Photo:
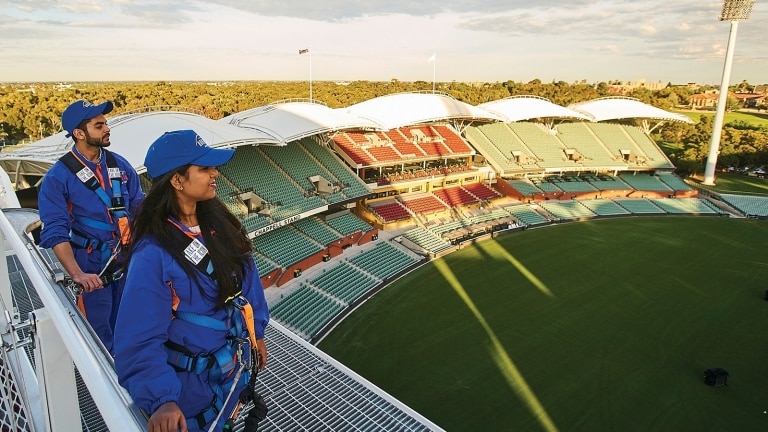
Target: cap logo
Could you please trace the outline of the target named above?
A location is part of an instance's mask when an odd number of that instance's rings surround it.
[[[83,107],[85,108],[94,106],[91,102],[87,101],[83,101]]]
[[[207,145],[203,139],[198,135],[196,138],[196,145],[202,147],[207,147]]]

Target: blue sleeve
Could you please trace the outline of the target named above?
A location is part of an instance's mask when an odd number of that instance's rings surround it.
[[[167,354],[164,349],[164,344],[168,339],[168,330],[171,323],[173,298],[172,290],[166,279],[164,269],[171,263],[171,257],[155,244],[140,245],[132,256],[128,269],[122,300],[115,328],[115,366],[120,384],[128,390],[137,406],[151,415],[160,405],[169,401],[179,401],[182,385],[175,371],[167,362]]]
[[[65,181],[66,177],[70,173],[61,171],[61,164],[56,162],[44,177],[38,195],[38,204],[40,220],[43,224],[41,234],[40,246],[44,248],[51,248],[59,244],[70,240],[69,234],[71,229],[70,218],[67,202],[69,192]]]
[[[129,215],[133,214],[137,211],[138,205],[144,200],[144,193],[141,187],[140,178],[136,171],[125,158],[120,155],[113,153],[126,176],[125,187],[127,196],[126,197],[126,204]]]
[[[257,339],[263,338],[266,327],[269,321],[269,312],[263,288],[255,262],[251,259],[250,264],[250,268],[247,274],[249,283],[248,300],[252,307],[254,315],[255,327],[257,335]]]

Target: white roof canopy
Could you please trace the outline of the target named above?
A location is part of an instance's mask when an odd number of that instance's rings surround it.
[[[244,145],[277,144],[277,140],[269,135],[256,129],[239,128],[228,124],[212,120],[199,114],[175,111],[151,111],[153,112],[130,113],[108,118],[108,124],[111,130],[110,149],[125,157],[140,173],[145,171],[143,163],[146,152],[151,143],[165,132],[176,130],[191,129],[198,133],[210,147],[233,147]],[[27,175],[42,176],[56,160],[72,148],[73,139],[64,137],[67,133],[63,131],[38,141],[0,154],[0,164],[14,182],[18,184],[19,175]]]
[[[263,131],[284,145],[308,136],[344,129],[381,129],[381,126],[371,121],[350,114],[344,109],[332,109],[324,104],[304,100],[300,101],[285,101],[251,109],[228,116],[218,121],[238,126],[242,128],[252,128]]]
[[[346,109],[349,113],[372,121],[380,125],[383,129],[388,130],[405,126],[437,121],[441,121],[456,119],[498,121],[503,119],[496,115],[480,108],[461,102],[446,94],[434,93],[400,93],[382,96],[353,105]]]
[[[642,102],[636,99],[624,97],[606,97],[568,105],[569,109],[585,114],[591,117],[596,121],[615,120],[632,118],[637,119],[650,119],[685,122],[690,124],[694,123],[691,119],[682,114],[672,113]]]
[[[495,114],[503,118],[505,122],[512,122],[521,121],[539,118],[569,118],[590,121],[592,121],[592,117],[561,106],[553,103],[547,99],[535,96],[512,96],[507,98],[478,105],[478,107]]]

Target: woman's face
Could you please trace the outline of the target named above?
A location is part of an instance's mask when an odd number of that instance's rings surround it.
[[[216,194],[216,180],[220,174],[216,167],[204,167],[195,165],[191,165],[187,171],[186,177],[179,177],[180,184],[182,188],[178,193],[182,199],[196,202],[208,200],[214,198]]]

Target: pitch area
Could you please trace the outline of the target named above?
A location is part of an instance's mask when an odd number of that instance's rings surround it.
[[[509,234],[468,247],[422,266],[381,292],[355,311],[319,347],[447,430],[651,431],[764,430],[768,427],[768,302],[763,299],[768,285],[768,221],[706,217],[637,217],[573,223]],[[705,369],[720,367],[731,373],[726,387],[709,387],[702,382]]]

